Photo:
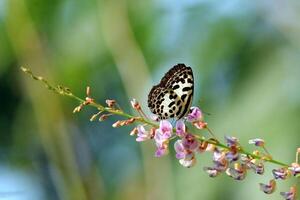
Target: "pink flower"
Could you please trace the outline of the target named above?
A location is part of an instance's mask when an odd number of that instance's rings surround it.
[[[168,152],[168,144],[166,143],[161,144],[163,145],[157,144],[157,148],[155,153],[155,157],[161,157],[167,154],[168,154],[169,150]]]
[[[178,120],[176,123],[176,134],[180,137],[184,137],[186,134],[186,128],[184,123],[183,120]]]
[[[199,142],[198,141],[193,134],[187,134],[183,139],[182,141],[183,145],[186,150],[193,151],[197,150],[199,146]]]
[[[267,194],[271,194],[275,191],[276,187],[276,181],[273,179],[269,181],[269,184],[266,184],[260,183],[260,188],[263,192]]]
[[[203,117],[202,111],[197,107],[192,107],[190,108],[191,112],[187,115],[187,120],[191,122],[197,121],[201,121]]]
[[[157,148],[155,155],[156,157],[160,157],[167,154],[168,152],[168,143],[169,135],[167,134],[162,133],[160,129],[156,129],[154,138],[155,140],[155,141]]]
[[[288,192],[280,192],[280,193],[285,199],[286,200],[296,200],[297,196],[296,198],[296,186],[292,186]]]
[[[176,158],[179,159],[183,159],[185,157],[186,153],[186,151],[183,145],[182,140],[177,140],[174,144],[174,148],[176,152]]]
[[[159,129],[156,129],[154,137],[156,143],[157,149],[155,155],[156,157],[160,157],[167,154],[168,152],[168,145],[169,139],[172,135],[172,126],[170,122],[166,120],[162,120],[161,122],[160,120],[160,125]]]
[[[262,147],[265,145],[265,141],[262,139],[257,138],[249,140],[249,144],[254,144],[255,146]]]
[[[151,139],[151,135],[150,132],[146,131],[144,127],[145,126],[140,125],[138,126],[137,127],[137,132],[138,130],[137,135],[136,141],[139,142],[145,141],[149,139]]]
[[[194,135],[190,134],[187,134],[183,139],[175,141],[174,148],[176,152],[176,158],[179,159],[179,163],[185,167],[192,167],[196,163],[196,159],[194,153],[197,150],[199,146],[199,144]]]
[[[171,137],[172,133],[172,126],[170,122],[166,120],[162,120],[161,122],[160,120],[160,125],[159,129],[164,136],[164,137],[169,138]]]

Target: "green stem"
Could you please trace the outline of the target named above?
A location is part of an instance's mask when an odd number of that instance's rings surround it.
[[[70,89],[59,86],[55,87],[48,83],[48,81],[44,79],[45,78],[39,76],[35,76],[29,69],[22,67],[21,66],[21,70],[26,73],[30,75],[34,80],[37,80],[43,82],[46,87],[50,90],[53,91],[58,94],[70,97],[80,102],[80,104],[84,104],[86,102],[85,100],[78,97],[72,93],[68,90]],[[126,118],[136,118],[136,121],[153,126],[154,127],[160,127],[155,123],[147,119],[141,117],[137,118],[135,116],[125,113],[121,110],[118,110],[113,108],[105,107],[93,101],[91,101],[88,105],[92,106],[98,109],[99,111],[106,112],[117,115],[122,116]],[[271,158],[267,158],[250,153],[239,147],[238,151],[239,153],[247,155],[252,157],[253,158],[264,160],[271,163],[283,166],[284,167],[288,167],[289,165]],[[203,138],[199,137],[196,138],[200,140],[200,141],[207,142],[207,143],[215,145],[222,148],[230,150],[230,148],[224,144],[214,140],[207,140]],[[214,137],[215,137],[212,131],[207,127],[206,130]],[[177,137],[172,137],[173,140]],[[175,129],[172,130],[176,131]]]

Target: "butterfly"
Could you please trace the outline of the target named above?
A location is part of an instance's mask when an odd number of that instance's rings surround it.
[[[157,115],[159,119],[163,119],[174,118],[180,119],[186,116],[189,112],[192,101],[194,88],[194,81],[192,68],[188,67],[184,64],[177,64],[170,69],[163,77],[158,85],[153,86],[148,96],[148,107],[150,108],[151,112]]]

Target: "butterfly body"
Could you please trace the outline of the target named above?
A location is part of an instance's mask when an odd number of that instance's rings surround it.
[[[194,83],[193,72],[191,68],[186,66],[183,64],[177,64],[167,72],[158,85],[153,86],[148,96],[148,106],[153,114],[158,115],[159,119],[163,119],[174,118],[180,119],[184,117],[189,113],[189,109],[191,105],[193,96],[194,87]]]

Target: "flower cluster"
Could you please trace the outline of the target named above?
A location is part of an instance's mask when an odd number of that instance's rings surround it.
[[[165,120],[158,121],[158,117],[147,117],[138,101],[132,99],[131,104],[134,110],[138,112],[140,116],[133,116],[124,112],[120,107],[115,100],[106,100],[107,107],[97,103],[91,96],[91,90],[87,86],[86,98],[82,99],[74,95],[69,88],[58,86],[53,86],[46,80],[42,77],[36,76],[28,69],[22,67],[21,70],[29,75],[35,80],[41,81],[48,89],[58,94],[70,97],[80,102],[80,105],[74,109],[74,113],[80,112],[84,106],[93,106],[99,111],[90,118],[91,122],[98,118],[101,122],[113,115],[117,115],[122,116],[127,119],[116,121],[112,126],[115,128],[136,123],[138,123],[129,134],[135,136],[137,142],[141,142],[149,140],[154,141],[156,147],[155,156],[160,157],[168,154],[171,143],[176,153],[176,157],[181,165],[188,168],[194,166],[196,162],[196,153],[212,152],[212,166],[203,167],[210,177],[215,177],[223,173],[236,180],[240,181],[246,178],[247,172],[251,171],[262,176],[265,172],[264,166],[267,161],[282,166],[272,170],[273,178],[267,184],[259,183],[260,188],[264,193],[269,194],[273,193],[276,189],[276,182],[280,180],[285,180],[292,177],[300,178],[300,167],[299,160],[300,148],[297,149],[295,162],[291,164],[286,164],[273,159],[265,147],[265,141],[259,138],[249,140],[249,144],[252,144],[259,148],[250,153],[244,150],[240,144],[238,138],[230,136],[225,136],[225,144],[219,142],[204,120],[202,111],[197,107],[191,107],[190,113],[182,120],[178,120],[174,127],[169,121]],[[280,195],[287,200],[296,200],[297,190],[295,184],[286,192],[280,192]],[[213,138],[206,138],[201,135],[193,133],[188,129],[191,126],[201,130],[207,130]]]
[[[169,151],[169,146],[170,140],[175,139],[173,138],[178,138],[174,144],[174,148],[176,152],[176,157],[179,161],[180,164],[186,167],[190,167],[194,165],[196,161],[195,154],[197,152],[203,152],[203,146],[202,142],[197,139],[196,136],[188,132],[185,124],[183,120],[178,120],[174,129],[172,125],[168,120],[161,120],[157,128],[152,128],[147,131],[143,125],[139,125],[136,127],[137,131],[137,136],[136,141],[140,142],[152,139],[154,140],[157,148],[155,154],[156,157],[160,157],[167,154]],[[200,123],[205,124],[202,119],[203,115],[200,109],[196,107],[193,107],[190,114],[187,117],[187,121],[192,123],[199,129],[203,129],[203,127]]]
[[[173,147],[176,153],[176,157],[182,166],[189,168],[196,164],[196,153],[211,152],[213,165],[209,166],[203,168],[209,177],[216,177],[223,173],[236,180],[240,181],[245,179],[249,171],[259,175],[263,175],[265,171],[265,162],[271,162],[283,166],[277,169],[273,169],[272,172],[274,178],[266,184],[260,182],[259,186],[262,191],[267,194],[272,194],[276,189],[276,181],[280,180],[284,180],[294,176],[300,178],[300,165],[298,161],[298,157],[300,153],[300,148],[297,150],[296,161],[290,165],[287,165],[274,160],[266,148],[264,140],[259,138],[251,139],[248,142],[261,150],[256,149],[251,153],[244,151],[238,139],[232,136],[224,136],[225,144],[220,143],[216,138],[204,120],[202,111],[197,107],[191,107],[190,112],[185,118],[177,121],[174,127],[168,120],[163,120],[159,121],[158,117],[154,116],[148,118],[143,111],[141,106],[135,99],[131,101],[132,108],[137,111],[140,115],[139,117],[130,117],[126,120],[119,120],[111,126],[118,127],[131,124],[137,121],[142,123],[133,128],[129,135],[136,136],[136,142],[143,142],[149,140],[155,141],[156,149],[154,156],[159,157],[163,156],[169,153],[171,141],[175,139]],[[116,113],[121,109],[114,107],[118,104],[113,100],[107,100],[108,109],[108,113],[104,114],[102,112],[103,110],[92,116],[92,120],[101,113],[99,119],[101,121],[111,115]],[[288,192],[279,192],[285,200],[296,200],[296,186],[292,186]],[[189,131],[190,126],[200,130],[206,130],[211,134],[212,138],[207,139],[199,134],[195,134]],[[89,105],[91,102],[91,98],[87,97],[85,102],[81,103],[79,112],[84,105]],[[159,125],[155,124],[159,122]]]

